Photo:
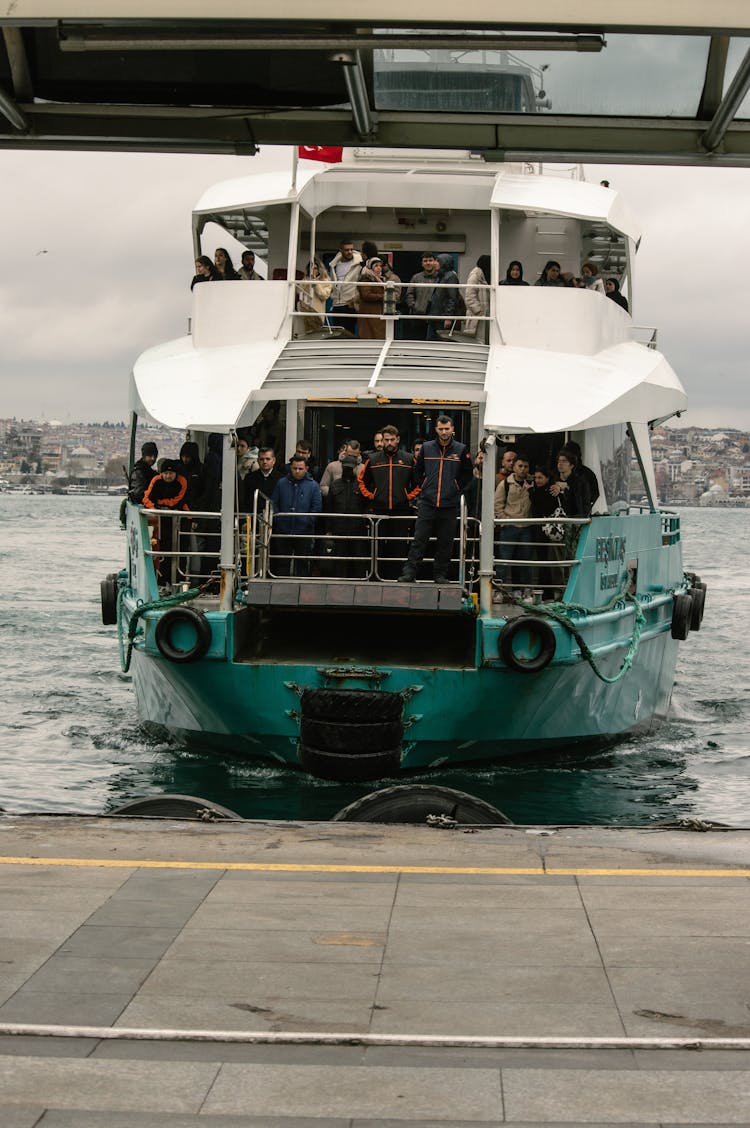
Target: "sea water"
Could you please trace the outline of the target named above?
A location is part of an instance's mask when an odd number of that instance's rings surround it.
[[[346,785],[310,779],[290,769],[187,751],[165,733],[139,723],[130,677],[120,672],[116,629],[101,625],[99,580],[122,567],[125,545],[118,521],[119,500],[109,498],[0,494],[0,682],[3,708],[0,717],[0,805],[8,812],[105,813],[137,797],[166,793],[190,794],[221,803],[247,818],[326,820],[347,803],[373,789],[373,784]],[[697,819],[735,826],[750,825],[750,690],[746,652],[750,630],[750,579],[746,564],[750,542],[750,510],[681,509],[684,566],[709,584],[703,628],[681,644],[670,719],[654,733],[630,738],[600,754],[570,749],[486,765],[410,775],[413,782],[432,782],[468,791],[493,803],[515,822],[529,824],[651,825]]]

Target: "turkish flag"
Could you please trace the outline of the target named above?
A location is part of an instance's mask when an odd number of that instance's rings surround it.
[[[298,157],[301,159],[306,159],[330,163],[340,163],[342,160],[343,147],[329,146],[298,146]]]

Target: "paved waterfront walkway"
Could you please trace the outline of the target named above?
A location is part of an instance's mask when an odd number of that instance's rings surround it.
[[[750,1124],[750,833],[563,829],[551,833],[519,828],[454,831],[355,824],[179,823],[175,821],[4,817],[0,830],[0,1128],[306,1128],[385,1128],[389,1126]],[[495,1039],[494,1046],[262,1044],[101,1037],[109,1028],[148,1031],[294,1032],[314,1043],[316,1034]],[[11,1036],[16,1024],[65,1026],[72,1037]],[[704,1050],[639,1048],[632,1039],[701,1041]],[[509,1049],[503,1038],[528,1038],[530,1047]],[[717,1039],[737,1041],[738,1049],[713,1049]]]

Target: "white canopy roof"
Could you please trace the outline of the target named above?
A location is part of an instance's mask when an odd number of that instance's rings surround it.
[[[686,409],[687,398],[675,373],[660,353],[634,343],[622,343],[591,356],[499,345],[490,348],[483,391],[481,376],[449,389],[439,368],[430,373],[435,387],[422,380],[415,393],[395,362],[392,396],[408,399],[413,394],[443,398],[449,395],[485,402],[484,426],[489,431],[543,433],[585,429],[623,422],[642,423]],[[285,396],[326,395],[329,387],[318,385],[302,349],[298,374],[287,353],[276,378],[273,370],[286,344],[282,339],[197,349],[187,337],[148,350],[136,362],[131,381],[130,410],[176,428],[226,432],[245,418],[248,401]],[[367,388],[367,375],[359,372],[351,374],[351,388],[336,385],[332,395],[359,394]]]
[[[489,431],[543,433],[586,429],[624,422],[646,422],[687,408],[687,397],[675,373],[660,353],[634,343],[621,343],[591,356],[509,347],[495,347],[491,353],[486,382],[485,428]]]
[[[571,180],[553,176],[522,176],[501,172],[496,179],[491,201],[492,207],[529,212],[537,211],[545,214],[562,215],[602,222],[637,242],[641,234],[640,225],[621,196],[614,190],[578,180]]]

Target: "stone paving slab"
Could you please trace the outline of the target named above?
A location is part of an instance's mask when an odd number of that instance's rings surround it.
[[[196,928],[189,924],[171,944],[169,954],[171,960],[201,960],[210,949],[212,961],[242,961],[277,963],[296,962],[311,963],[375,963],[379,965],[386,946],[387,932],[358,932],[266,930],[230,930],[219,932]]]
[[[505,1070],[502,1075],[506,1119],[534,1123],[558,1119],[611,1124],[633,1119],[648,1124],[661,1124],[667,1121],[674,1124],[748,1124],[750,1105],[750,1074],[719,1071],[691,1073],[662,1070],[626,1072],[615,1071]]]
[[[37,1125],[32,1121],[34,1128],[351,1128],[352,1120],[309,1117],[261,1117],[245,1114],[240,1116],[184,1115],[109,1112],[103,1113],[91,1113],[79,1111],[51,1110],[46,1112]],[[6,1127],[0,1108],[0,1128]],[[27,1128],[26,1122],[19,1122],[18,1128]],[[9,1124],[6,1128],[16,1128],[16,1124]]]
[[[235,1114],[251,1106],[255,1115],[305,1116],[314,1108],[317,1114],[333,1117],[432,1118],[437,1122],[448,1119],[498,1120],[502,1115],[502,1097],[499,1071],[477,1069],[468,1074],[461,1070],[441,1070],[413,1068],[355,1067],[335,1072],[315,1066],[258,1066],[234,1064],[222,1068],[203,1106],[204,1112]]]
[[[482,1007],[475,1001],[465,1001],[457,994],[450,1000],[408,999],[374,1011],[371,1024],[372,1033],[390,1033],[395,1030],[408,1031],[421,1035],[451,1035],[496,1037],[500,1036],[549,1037],[624,1037],[625,1031],[621,1018],[613,1005],[597,1006],[582,1002],[576,1005],[567,1003],[557,1004],[542,1001],[535,1003],[486,1001]]]
[[[283,999],[257,994],[252,998],[238,998],[239,992],[227,1000],[197,998],[189,993],[181,996],[137,995],[111,1023],[119,1027],[155,1029],[258,1031],[311,1031],[335,1033],[366,1033],[370,1028],[372,1004],[370,999],[313,999],[305,998]],[[16,1016],[15,1021],[34,1021]]]
[[[23,1104],[33,1093],[33,1103],[46,1108],[164,1112],[198,1112],[218,1075],[219,1067],[216,1063],[140,1062],[26,1057],[0,1057],[0,1093],[5,1104]]]
[[[36,1128],[45,1111],[43,1107],[35,1107],[25,1108],[5,1106],[0,1102],[0,1128]]]

